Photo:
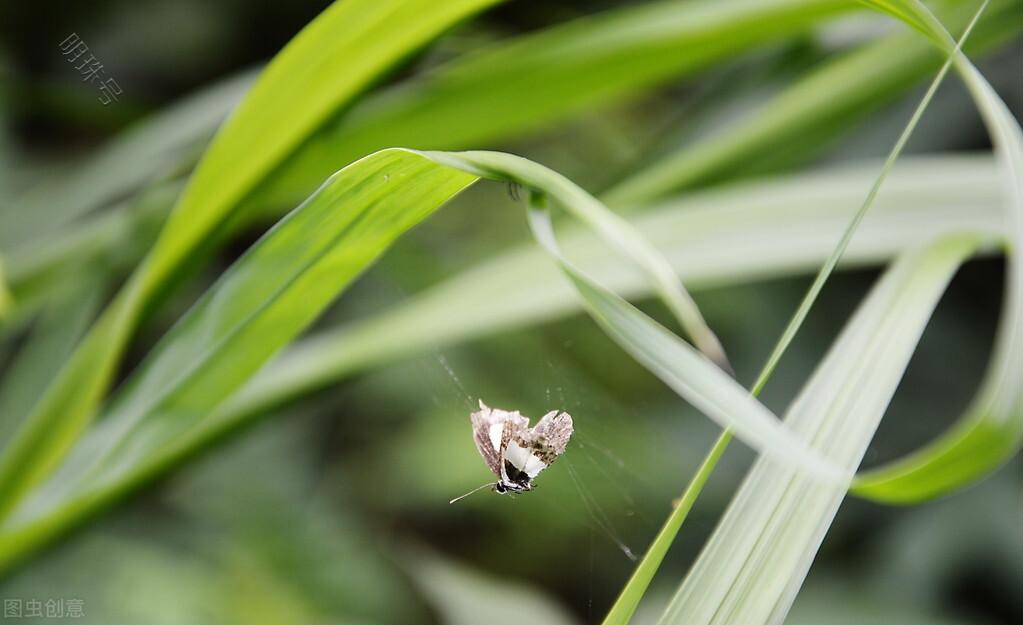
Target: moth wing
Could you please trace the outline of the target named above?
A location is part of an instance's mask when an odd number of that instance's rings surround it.
[[[527,431],[529,421],[519,413],[490,408],[480,401],[480,410],[470,415],[474,438],[477,448],[489,469],[497,476],[504,479],[508,477],[504,471],[503,460],[509,441]]]
[[[534,428],[516,431],[503,452],[504,458],[514,467],[532,479],[549,466],[559,456],[565,451],[573,430],[572,418],[565,412],[552,411],[543,417]]]
[[[478,450],[488,468],[498,477],[502,477],[501,466],[501,453],[492,445],[490,437],[490,423],[483,411],[471,413],[470,418],[473,429],[473,436]]]
[[[538,459],[548,466],[566,450],[574,429],[572,417],[568,413],[555,410],[546,414],[530,431],[531,446]]]

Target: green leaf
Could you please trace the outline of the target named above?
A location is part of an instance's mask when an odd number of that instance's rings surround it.
[[[663,617],[661,623],[782,623],[840,504],[847,487],[809,483],[805,477],[762,456],[754,466],[735,499]],[[919,252],[908,252],[886,275],[854,317],[788,413],[785,421],[826,457],[855,471],[885,410],[933,307],[959,264],[976,249],[978,242],[968,234],[941,240]],[[952,42],[948,56],[963,70],[958,44]],[[893,152],[893,158],[906,138],[905,132]],[[967,71],[967,79],[980,77]]]
[[[854,3],[833,0],[721,3],[710,1],[682,3],[673,0],[616,9],[494,44],[395,86],[365,95],[348,108],[341,106],[263,180],[238,212],[253,220],[290,208],[309,195],[326,177],[352,161],[374,151],[394,146],[466,149],[534,130],[576,113],[626,98],[675,77],[688,75],[770,41],[804,32],[823,20],[855,7]],[[124,193],[134,191],[183,161],[189,150],[211,135],[229,109],[251,85],[252,77],[248,72],[213,85],[120,138],[91,157],[81,173],[43,189],[26,213],[43,219],[48,236],[9,249],[14,296],[36,298],[47,285],[46,278],[135,238],[125,230],[136,214],[154,212],[151,202],[135,199],[109,208],[93,219],[61,228],[55,227]],[[19,228],[30,227],[20,212],[10,212]],[[281,91],[294,93],[294,86],[286,85]],[[249,137],[259,137],[263,131],[251,131]]]
[[[995,469],[1015,454],[1023,443],[1023,337],[1023,261],[1020,254],[1023,247],[1023,131],[1003,102],[979,72],[965,56],[956,54],[955,64],[979,109],[987,126],[1003,171],[1003,189],[1009,204],[1005,219],[1008,262],[1002,317],[996,338],[995,351],[981,387],[971,406],[956,426],[927,446],[904,459],[865,474],[857,481],[855,493],[874,499],[899,503],[913,502],[941,495],[973,482]],[[886,10],[897,7],[893,14],[912,13],[916,22],[927,24],[928,34],[945,49],[950,49],[948,33],[926,8],[917,1],[893,1],[882,3],[869,3]]]
[[[913,132],[951,66],[951,57],[937,74],[895,143],[864,199],[844,230],[841,237],[817,272],[815,278],[780,336],[752,386],[750,392],[753,397],[759,396],[812,308],[825,284],[846,252],[855,233],[865,218]],[[656,537],[654,543],[605,619],[605,625],[626,624],[638,605],[640,599],[675,535],[667,532],[674,518],[685,515],[677,510],[672,513],[664,531]],[[732,438],[731,431],[726,430],[720,436],[687,489],[683,499],[691,499],[690,493],[699,491],[708,477],[704,474],[712,470]],[[983,6],[955,46],[955,53],[960,49],[963,41],[967,39],[982,11]]]
[[[0,460],[0,516],[8,512],[31,486],[46,476],[58,463],[90,421],[143,311],[232,214],[244,197],[334,111],[353,98],[384,71],[464,17],[491,4],[496,0],[456,0],[439,4],[425,0],[348,0],[332,5],[302,31],[271,62],[209,147],[152,249],[58,375]]]
[[[52,526],[30,520],[71,501],[61,512],[74,514],[76,506],[94,507],[111,484],[140,481],[145,477],[143,469],[153,455],[170,446],[205,419],[251,375],[314,320],[321,311],[399,236],[477,178],[460,171],[438,166],[427,158],[404,150],[386,150],[362,159],[332,177],[306,202],[281,221],[235,263],[158,344],[110,404],[102,419],[81,439],[58,470],[17,509],[0,536],[0,561],[7,563],[45,537]]]

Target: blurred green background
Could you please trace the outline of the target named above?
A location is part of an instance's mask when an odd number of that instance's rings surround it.
[[[641,555],[714,438],[716,429],[611,343],[588,318],[577,315],[524,330],[507,332],[370,371],[280,408],[82,529],[2,581],[0,599],[20,601],[82,600],[84,623],[380,623],[599,623],[633,568],[622,546]],[[155,0],[78,3],[7,2],[0,11],[2,211],[17,211],[16,194],[72,169],[116,133],[197,89],[265,62],[329,3]],[[954,496],[911,508],[891,508],[852,499],[844,503],[788,623],[1023,624],[1023,470],[1016,460],[998,474]],[[594,192],[606,188],[638,164],[728,124],[829,55],[895,28],[881,17],[860,15],[758,49],[696,75],[512,139],[473,147],[509,150],[551,166]],[[942,431],[968,402],[984,369],[1000,305],[1002,260],[971,261],[957,276],[928,330],[866,460],[868,466],[900,456]],[[319,323],[370,315],[528,236],[521,212],[500,185],[480,185],[403,239]],[[483,492],[449,507],[447,501],[490,477],[473,447],[467,416],[478,399],[535,417],[557,407],[575,416],[577,434],[565,458],[540,478],[536,492],[513,499]],[[741,382],[749,384],[808,284],[808,278],[785,278],[696,292],[698,302],[729,352]],[[394,83],[493,41],[586,16],[622,3],[559,2],[505,4],[461,25],[387,77]],[[792,397],[878,273],[862,269],[836,274],[763,397],[777,411]],[[709,534],[753,455],[735,444],[693,510],[637,618],[651,623]],[[911,142],[909,152],[985,150],[987,138],[961,86],[948,81]],[[804,160],[812,166],[885,155],[922,92],[916,86]],[[127,372],[205,286],[259,235],[263,226],[251,226],[233,238],[195,280],[177,289],[143,327],[128,359]],[[72,31],[82,37],[124,91],[117,102],[105,107],[62,58],[59,45]],[[978,64],[1013,110],[1023,112],[1023,40],[1014,37],[980,59]],[[25,332],[7,332],[0,354],[1,371]],[[644,308],[664,321],[662,309]]]

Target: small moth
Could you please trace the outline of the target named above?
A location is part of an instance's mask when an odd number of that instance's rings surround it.
[[[480,410],[470,415],[475,443],[488,468],[499,478],[496,482],[484,485],[451,501],[451,503],[490,485],[498,493],[532,491],[534,478],[565,451],[573,431],[572,417],[566,412],[555,410],[544,415],[534,427],[529,428],[529,419],[518,412],[490,408],[480,400]]]

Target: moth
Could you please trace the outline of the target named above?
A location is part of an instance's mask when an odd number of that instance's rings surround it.
[[[518,412],[491,408],[479,400],[480,410],[472,413],[470,417],[476,446],[486,465],[499,478],[496,482],[486,484],[451,501],[452,503],[483,488],[492,487],[498,493],[518,493],[532,490],[534,479],[564,452],[573,433],[573,419],[568,413],[557,410],[551,411],[544,415],[535,426],[529,428],[529,419]]]

